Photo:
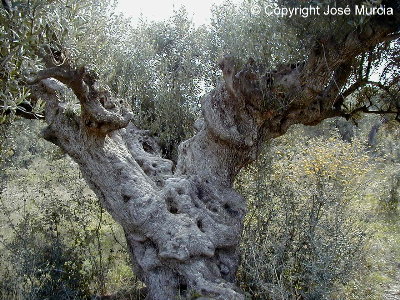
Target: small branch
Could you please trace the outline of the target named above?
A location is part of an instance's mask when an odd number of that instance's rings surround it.
[[[365,54],[364,52],[361,56],[360,62],[356,74],[357,75],[356,78],[359,79],[363,78],[363,68],[365,60]]]
[[[15,115],[21,117],[25,119],[34,120],[42,120],[46,118],[41,114],[35,113],[32,112],[32,105],[28,104],[23,103],[23,104],[18,105],[15,110]],[[1,113],[7,116],[12,114],[12,110],[8,108],[7,110],[3,105],[0,105],[0,109]]]
[[[347,81],[349,76],[350,76],[352,70],[352,66],[351,62],[346,62],[342,64],[335,70],[334,75],[332,82],[334,82],[334,86],[332,86],[337,88],[336,92],[340,93],[340,92]]]
[[[14,113],[18,116],[20,116],[26,119],[44,120],[45,118],[45,116],[41,114],[35,113],[26,109],[22,106],[18,106],[16,112]],[[29,104],[29,108],[32,109],[32,108]]]
[[[376,86],[383,90],[389,94],[390,94],[389,88],[382,84],[383,83],[372,81],[368,81],[365,83],[370,84]]]
[[[362,80],[357,81],[350,86],[347,90],[342,93],[343,98],[345,98],[349,96],[354,92],[360,88],[366,85],[369,82],[365,79],[360,79]]]
[[[366,72],[364,77],[369,78],[371,70],[373,58],[373,50],[370,50],[368,56],[368,60]]]
[[[363,110],[360,111],[367,114],[397,114],[400,112],[396,111],[392,111],[388,110],[388,111],[381,110],[375,111],[371,111],[363,109]],[[358,110],[354,111],[357,112],[357,111]]]
[[[382,42],[389,42],[397,39],[400,38],[400,33],[395,33],[397,34],[393,34],[389,35],[382,40]]]
[[[13,8],[12,6],[12,2],[9,0],[2,0],[2,4],[5,10],[9,13],[11,13],[11,12]]]
[[[396,101],[396,95],[395,95],[390,91],[389,87],[386,86],[379,82],[369,81],[366,83],[376,86],[384,91],[390,96],[393,101]]]
[[[370,114],[380,114],[378,115],[387,114],[399,114],[399,111],[389,110],[369,110],[368,107],[364,106],[354,110],[350,113],[346,113],[342,114],[343,117],[350,118],[354,115],[361,112],[361,113]]]
[[[16,47],[18,48],[12,51],[10,51],[10,53],[2,60],[0,64],[0,68],[4,68],[4,67],[10,60],[13,56],[13,55],[17,53],[17,51],[19,48],[20,47]]]
[[[358,81],[353,84],[342,94],[344,99],[350,95],[358,89],[368,84],[373,85],[383,90],[389,95],[390,95],[392,99],[395,99],[395,97],[388,87],[379,82],[370,81],[364,78],[364,79]]]

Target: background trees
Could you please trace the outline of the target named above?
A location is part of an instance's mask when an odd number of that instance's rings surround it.
[[[1,111],[4,124],[19,114],[41,119],[42,102],[32,102],[29,91],[21,87],[27,78],[42,67],[40,47],[50,48],[56,61],[60,62],[67,53],[79,64],[91,64],[105,84],[116,94],[131,101],[137,123],[157,136],[165,156],[176,160],[176,146],[193,133],[192,124],[199,115],[199,98],[217,82],[219,75],[215,61],[223,54],[228,53],[241,58],[252,57],[272,68],[279,63],[297,62],[304,59],[314,37],[322,33],[339,33],[367,21],[354,18],[353,23],[338,19],[285,21],[251,14],[251,2],[235,7],[230,4],[215,8],[211,28],[195,28],[182,10],[169,20],[156,23],[142,22],[137,28],[112,13],[112,5],[96,1],[32,1],[20,4],[11,14],[1,11]],[[259,162],[244,172],[237,183],[248,198],[250,212],[243,241],[244,259],[241,274],[244,288],[260,299],[277,296],[326,297],[359,289],[361,293],[368,294],[367,288],[361,288],[351,269],[374,268],[379,264],[373,259],[365,264],[365,237],[371,223],[383,238],[392,237],[398,228],[397,218],[382,221],[371,214],[377,203],[390,203],[393,213],[398,205],[398,185],[389,181],[399,172],[396,164],[389,165],[374,159],[386,151],[396,163],[398,127],[393,114],[378,132],[379,150],[373,145],[372,159],[368,156],[363,142],[373,122],[360,123],[363,128],[357,141],[350,144],[341,141],[337,135],[317,137],[309,142],[298,137],[307,134],[314,137],[318,132],[299,129],[266,148],[264,155]],[[124,250],[115,243],[113,231],[97,224],[106,218],[73,172],[65,172],[71,163],[54,150],[49,152],[57,162],[53,165],[32,157],[36,150],[22,151],[23,138],[19,133],[14,146],[9,138],[12,132],[20,133],[17,128],[6,127],[7,143],[1,143],[7,184],[2,193],[5,232],[10,233],[3,238],[7,262],[17,262],[3,266],[4,278],[13,278],[17,284],[17,297],[42,297],[46,294],[81,298],[91,293],[104,294],[119,288],[118,284],[112,285],[109,273],[115,260],[123,261],[124,255],[114,254]],[[398,103],[398,41],[381,44],[356,59],[347,91],[367,85],[343,106],[356,122],[360,113],[394,109]],[[374,66],[386,65],[379,84],[371,83]],[[65,93],[71,113],[79,110],[74,98]],[[40,184],[45,179],[43,185],[52,185],[55,191],[40,195],[44,189]],[[30,166],[43,169],[40,175],[21,169]],[[27,186],[30,178],[38,188],[39,194]],[[7,160],[11,158],[25,164],[14,167]],[[123,268],[111,272],[130,277]],[[368,194],[361,193],[359,187],[368,184]],[[10,289],[5,281],[3,291],[6,299]],[[358,288],[348,285],[349,278],[357,282]],[[356,209],[365,205],[369,208],[361,214]],[[267,266],[260,271],[260,256]],[[64,183],[75,181],[67,190]],[[59,170],[46,175],[44,170]],[[60,281],[66,288],[59,292]],[[40,252],[35,252],[39,245],[44,245]],[[61,276],[65,271],[72,279]],[[16,247],[22,251],[13,254]],[[27,194],[19,195],[25,188]],[[348,258],[361,257],[358,261]],[[34,207],[40,207],[41,215]]]

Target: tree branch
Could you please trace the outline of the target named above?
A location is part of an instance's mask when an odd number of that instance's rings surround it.
[[[2,4],[5,10],[9,13],[12,11],[12,2],[9,0],[2,0]]]
[[[112,97],[110,92],[105,88],[101,88],[97,81],[98,77],[95,73],[87,71],[85,67],[74,69],[67,66],[54,67],[40,71],[35,78],[28,80],[28,84],[34,84],[48,78],[54,78],[68,86],[74,93],[80,102],[82,112],[81,117],[84,128],[98,134],[105,135],[115,130],[126,127],[133,116],[126,102],[121,99],[116,99]]]
[[[394,100],[396,99],[395,95],[391,92],[389,87],[386,86],[379,82],[371,81],[367,81],[367,84],[370,84],[376,86],[384,91]]]
[[[382,42],[390,42],[399,38],[400,38],[400,33],[398,33],[389,35],[388,36],[384,38]]]
[[[349,33],[343,39],[337,39],[334,35],[317,39],[305,63],[280,66],[275,70],[265,73],[264,68],[250,61],[241,68],[239,63],[231,57],[225,57],[219,64],[224,76],[224,82],[202,101],[204,123],[195,137],[183,143],[180,148],[180,155],[177,167],[178,174],[200,174],[222,184],[231,185],[234,177],[243,166],[255,159],[262,141],[284,134],[292,124],[316,125],[324,119],[342,115],[340,107],[345,97],[367,83],[364,79],[355,83],[342,94],[341,93],[350,76],[355,57],[370,50],[376,45],[394,37],[400,25],[400,19],[397,15],[383,19],[379,17],[372,17],[367,24]],[[221,153],[226,158],[204,160],[203,157],[213,157],[212,153]],[[201,172],[194,169],[194,164]]]
[[[63,67],[54,67],[39,71],[35,78],[27,80],[27,83],[31,85],[39,82],[44,79],[50,78],[54,78],[63,83],[72,89],[77,98],[82,101],[86,97],[88,97],[89,92],[89,88],[85,82],[84,83],[84,78],[87,72],[84,67],[79,69],[80,70],[67,69]]]
[[[341,115],[347,119],[349,119],[355,115],[359,113],[370,114],[377,114],[381,115],[388,114],[394,114],[398,115],[399,113],[399,111],[389,110],[369,110],[369,108],[365,106],[353,110],[351,113],[344,113]]]
[[[364,79],[360,79],[362,80],[357,81],[350,86],[347,90],[342,93],[343,98],[345,98],[349,96],[354,92],[360,88],[364,86],[368,83],[368,80]]]

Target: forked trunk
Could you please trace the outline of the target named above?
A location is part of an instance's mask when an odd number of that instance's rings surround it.
[[[59,146],[77,162],[86,180],[107,210],[124,229],[136,274],[145,282],[149,290],[148,300],[164,300],[193,295],[222,300],[244,299],[234,281],[239,262],[238,248],[245,210],[245,201],[232,187],[234,178],[241,169],[256,158],[261,144],[266,140],[282,135],[293,124],[315,125],[327,118],[346,114],[340,109],[345,97],[356,89],[343,90],[350,75],[354,58],[380,42],[394,38],[400,22],[397,16],[388,19],[372,18],[369,23],[338,40],[334,36],[316,41],[306,62],[282,66],[268,73],[251,59],[243,67],[230,57],[225,58],[219,63],[225,80],[202,101],[203,115],[196,123],[197,134],[180,145],[178,162],[175,169],[172,162],[162,158],[156,142],[130,122],[132,115],[124,101],[113,98],[107,90],[100,90],[96,75],[82,68],[77,69],[69,62],[41,71],[36,79],[31,81],[33,94],[46,101],[46,121],[48,125],[43,134],[46,139]],[[65,88],[49,77],[55,78],[73,90],[81,105],[81,114],[72,113],[59,98],[59,90]]]

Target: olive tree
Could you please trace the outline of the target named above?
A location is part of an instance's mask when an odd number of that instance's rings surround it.
[[[393,10],[394,14],[364,18],[349,16],[325,19],[323,15],[311,18],[275,19],[281,26],[264,27],[274,29],[268,53],[268,45],[249,47],[243,51],[236,51],[237,41],[247,45],[255,41],[246,31],[246,21],[239,27],[232,26],[235,14],[224,14],[225,24],[215,24],[212,34],[217,41],[229,41],[209,53],[212,58],[219,49],[234,55],[224,56],[217,62],[224,78],[201,101],[201,115],[194,124],[194,135],[180,144],[174,161],[164,156],[156,140],[136,122],[129,99],[123,98],[105,85],[98,73],[107,76],[107,72],[93,72],[93,68],[81,64],[79,54],[64,50],[61,42],[63,34],[68,37],[68,20],[54,28],[41,24],[29,27],[29,23],[24,23],[28,29],[40,30],[42,40],[35,39],[34,32],[23,31],[31,40],[27,41],[34,56],[43,61],[34,76],[26,76],[17,81],[13,72],[4,73],[7,78],[3,90],[11,86],[19,91],[30,91],[22,94],[14,107],[26,103],[44,104],[44,111],[25,109],[21,116],[43,118],[47,124],[42,137],[64,150],[78,165],[87,183],[96,194],[103,206],[124,229],[134,271],[148,287],[148,299],[174,299],[179,296],[199,295],[219,299],[244,299],[244,295],[234,282],[240,256],[238,249],[246,208],[245,200],[233,187],[233,183],[240,170],[256,159],[263,143],[284,134],[294,124],[315,125],[328,118],[343,116],[349,118],[360,112],[397,114],[399,105],[397,97],[370,98],[350,96],[364,86],[375,86],[368,79],[373,64],[378,58],[374,56],[376,47],[385,47],[378,53],[389,53],[390,43],[399,37],[400,23],[398,0],[383,0],[382,5]],[[185,91],[173,88],[171,69],[186,70],[191,65],[168,52],[169,40],[158,40],[159,60],[173,60],[162,72],[173,94],[184,99]],[[283,44],[277,31],[288,27],[290,37],[305,37],[304,27],[309,31],[305,38],[300,38],[286,57],[302,60],[289,63],[278,55],[275,48]],[[89,43],[80,49],[87,49],[86,63],[91,63],[90,43],[106,43],[107,34],[99,30],[98,34],[85,39],[86,31],[76,29],[73,40],[65,38],[64,42],[79,43],[81,38]],[[72,91],[79,104],[79,109],[71,109],[64,96]],[[147,74],[158,71],[155,59],[148,59]],[[108,6],[96,6],[89,1],[101,18],[108,18],[104,11]],[[122,40],[114,37],[115,52],[126,46]],[[62,12],[68,3],[55,4],[48,2]],[[12,107],[3,104],[3,115],[8,116]],[[292,5],[293,1],[281,0],[277,5]],[[94,13],[81,22],[93,22]],[[14,42],[13,36],[19,32],[10,32],[9,44]],[[18,8],[8,10],[7,14],[18,14]],[[238,55],[254,55],[246,61]],[[163,118],[176,117],[171,109],[171,115],[163,114]],[[230,42],[235,41],[233,49],[226,49]],[[320,5],[325,5],[331,1],[315,1]],[[195,57],[183,57],[199,63]],[[112,65],[106,65],[106,69],[112,73]],[[16,93],[8,89],[9,98]],[[177,109],[184,104],[176,101]],[[160,83],[160,76],[152,84]],[[74,7],[81,2],[71,2]],[[256,17],[262,22],[262,14]],[[250,20],[255,20],[249,11]],[[350,2],[361,5],[361,1]],[[14,69],[22,70],[17,64]],[[36,20],[33,14],[31,22]]]

